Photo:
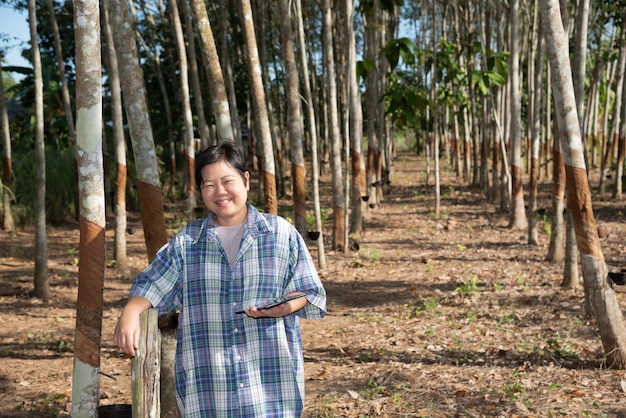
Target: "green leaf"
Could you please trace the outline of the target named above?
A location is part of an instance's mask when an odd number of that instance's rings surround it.
[[[486,72],[486,77],[492,82],[496,85],[500,87],[504,85],[506,82],[506,78],[499,74],[491,71],[487,71],[489,72]]]
[[[361,78],[362,79],[366,79],[369,74],[372,70],[375,70],[375,65],[372,61],[368,59],[364,59],[364,60],[357,61],[356,65],[356,69],[357,77]]]

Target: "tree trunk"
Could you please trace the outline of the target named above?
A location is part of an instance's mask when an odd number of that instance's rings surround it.
[[[306,213],[306,191],[305,182],[306,172],[303,148],[303,128],[301,118],[301,108],[299,86],[299,79],[294,50],[293,34],[291,27],[291,18],[289,8],[289,0],[279,0],[278,5],[280,21],[281,52],[286,81],[285,90],[287,104],[288,132],[289,136],[293,194],[294,223],[296,228],[302,236],[306,236],[307,232]]]
[[[279,94],[275,94],[270,78],[268,74],[277,72],[275,61],[273,59],[274,69],[270,70],[266,45],[268,41],[257,42],[258,50],[258,58],[266,103],[267,112],[267,116],[269,123],[269,130],[274,157],[274,165],[275,181],[277,189],[277,196],[284,196],[285,192],[285,180],[281,142],[283,135],[283,129],[281,121],[282,117]],[[258,17],[254,25],[256,36],[262,40],[266,39],[266,32],[269,32],[271,38],[272,31],[266,31],[266,21],[271,20],[267,17],[266,10],[274,5],[263,2],[257,7]],[[274,44],[270,40],[269,44]],[[263,136],[259,132],[258,136]],[[273,57],[273,53],[269,54]]]
[[[356,47],[355,30],[353,21],[354,17],[355,3],[353,0],[346,0],[347,23],[346,27],[348,42],[348,57],[347,70],[349,73],[348,81],[348,86],[350,121],[350,144],[351,156],[350,154],[352,178],[351,179],[351,189],[352,193],[351,204],[351,215],[350,234],[355,235],[357,239],[363,230],[363,215],[362,206],[368,195],[367,190],[365,166],[365,161],[362,153],[363,131],[363,116],[361,96],[356,71]]]
[[[539,158],[541,135],[541,94],[542,96],[541,84],[544,54],[543,41],[540,26],[538,28],[538,15],[539,13],[538,0],[535,0],[534,21],[534,33],[533,37],[534,47],[534,75],[530,97],[533,102],[533,108],[531,124],[532,127],[531,132],[530,174],[529,188],[528,221],[528,245],[538,245],[537,216],[537,195],[539,172]]]
[[[74,347],[74,363],[72,391],[72,417],[96,417],[99,403],[100,363],[104,279],[106,264],[105,239],[105,213],[104,178],[102,147],[102,109],[101,60],[99,6],[97,1],[90,0],[84,1],[74,1],[74,22],[76,46],[76,87],[77,121],[76,153],[78,160],[80,247],[79,279]]]
[[[262,180],[264,188],[264,205],[266,213],[278,214],[278,209],[275,168],[272,141],[269,124],[268,114],[259,59],[251,6],[249,0],[241,0],[242,16],[242,23],[244,34],[246,41],[246,54],[248,63],[251,82],[251,93],[257,117],[258,131],[261,136],[262,160]]]
[[[519,0],[512,0],[510,3],[510,10],[509,15],[511,55],[510,60],[510,124],[511,152],[511,214],[509,226],[514,229],[524,229],[528,227],[525,209],[523,187],[522,145],[521,130],[521,99],[520,82],[519,59],[519,46],[520,42],[519,31]]]
[[[237,99],[233,78],[232,61],[228,43],[228,12],[227,14],[228,5],[232,3],[225,0],[219,0],[218,5],[218,40],[220,61],[222,65],[224,81],[227,92],[229,104],[229,109],[231,113],[231,118],[235,139],[238,144],[243,144],[241,123],[238,112]]]
[[[345,197],[343,193],[343,186],[341,160],[341,147],[342,139],[340,133],[337,95],[336,74],[333,47],[333,23],[331,5],[331,0],[323,0],[322,5],[323,24],[322,33],[324,66],[327,76],[328,103],[331,157],[331,166],[333,206],[333,248],[338,251],[343,251],[347,243],[344,242],[345,224]]]
[[[191,0],[190,2],[194,21],[200,35],[201,47],[209,81],[209,86],[218,137],[220,142],[229,141],[234,141],[234,134],[230,112],[230,108],[219,58],[205,3],[200,0]]]
[[[595,57],[596,64],[593,71],[593,76],[590,80],[591,84],[588,95],[589,104],[588,105],[585,120],[587,121],[581,126],[586,126],[586,137],[589,138],[589,164],[590,170],[597,168],[597,157],[598,141],[600,138],[598,134],[599,112],[600,93],[601,85],[604,81],[603,77],[605,64],[601,60],[597,53]]]
[[[572,72],[574,91],[577,111],[582,138],[583,146],[585,150],[588,148],[584,136],[586,131],[584,122],[585,94],[586,55],[588,32],[589,4],[589,0],[579,0],[576,13],[574,29],[575,34],[573,46],[573,64]]]
[[[554,148],[554,144],[559,142],[554,140],[553,132],[556,125],[552,117],[552,97],[550,93],[552,88],[550,78],[550,68],[548,64],[546,67],[545,100],[545,125],[547,128],[545,131],[545,137],[544,151],[542,156],[544,164],[544,177],[549,178],[551,164],[549,164],[551,157],[551,152]],[[554,170],[555,156],[552,156],[552,170]],[[562,157],[561,159],[561,166],[562,164]]]
[[[565,171],[560,143],[557,139],[553,146],[553,170],[552,193],[552,204],[553,216],[551,226],[551,232],[549,248],[546,260],[556,263],[564,261],[564,253],[565,223],[563,215],[565,204],[564,205],[565,189]],[[557,128],[555,137],[559,137]]]
[[[618,151],[616,163],[616,170],[613,197],[618,200],[622,200],[623,196],[623,184],[624,162],[626,158],[626,134],[623,128],[620,128],[620,132],[617,137],[618,145]],[[622,118],[626,117],[626,111],[622,111]]]
[[[204,102],[202,98],[202,93],[199,76],[195,42],[195,37],[192,18],[187,1],[181,1],[181,9],[183,20],[185,23],[185,32],[187,39],[187,51],[189,55],[189,76],[191,83],[191,88],[193,92],[194,103],[196,111],[197,122],[201,143],[201,148],[203,149],[209,146],[211,137],[209,128],[205,115]]]
[[[376,181],[376,167],[378,143],[375,114],[378,97],[377,79],[374,71],[369,71],[366,77],[366,94],[365,99],[368,118],[367,119],[367,139],[368,145],[367,156],[366,173],[368,192],[368,207],[371,209],[375,208],[378,203],[376,190],[377,186]],[[377,26],[376,15],[365,16],[364,54],[367,59],[372,62],[376,62],[377,50],[378,46],[376,42]]]
[[[601,126],[601,136],[602,138],[600,150],[600,164],[601,168],[600,175],[599,190],[602,191],[604,184],[601,178],[605,175],[604,158],[605,153],[608,148],[609,140],[609,135],[608,137],[610,123],[609,122],[609,118],[610,112],[608,111],[611,107],[612,99],[610,95],[604,95],[604,104],[603,108],[607,110],[603,111]],[[613,86],[618,65],[619,60],[615,59],[611,59],[607,65],[604,81],[605,86]],[[616,29],[612,33],[611,41],[614,42],[614,36]]]
[[[37,24],[35,0],[28,0],[28,9],[34,80],[35,112],[35,149],[37,168],[35,182],[36,191],[35,204],[35,253],[34,296],[46,300],[50,298],[46,228],[46,210],[45,206],[46,196],[46,175],[44,133],[43,79],[42,68],[37,35]]]
[[[622,103],[620,121],[617,137],[618,147],[618,151],[616,165],[615,186],[613,197],[622,200],[622,190],[623,186],[622,179],[624,163],[626,156],[626,106]],[[626,97],[626,76],[622,80],[623,84],[622,89],[622,102],[623,102]]]
[[[576,233],[574,228],[573,219],[570,211],[567,211],[565,215],[566,216],[565,225],[565,250],[563,272],[562,287],[570,289],[576,289],[580,287],[579,262]],[[589,310],[585,311],[589,316]]]
[[[435,218],[438,219],[441,214],[441,204],[439,166],[439,145],[440,141],[439,122],[439,114],[437,90],[437,40],[438,34],[437,21],[438,17],[436,5],[436,2],[432,2],[431,5],[432,16],[431,41],[432,59],[431,64],[431,103],[432,108],[431,112],[432,122],[433,148],[433,158],[435,173],[435,186],[434,190],[435,194]]]
[[[600,192],[604,192],[605,188],[605,182],[613,155],[616,148],[620,123],[622,100],[615,100],[611,114],[612,125],[607,138],[607,143],[605,151],[603,155],[601,166],[600,184],[599,186]],[[617,74],[616,79],[615,97],[622,97],[622,91],[624,87],[626,70],[626,19],[623,19],[621,32]]]
[[[113,38],[108,15],[108,4],[106,0],[101,3],[103,27],[103,33],[105,37],[105,54],[103,54],[111,98],[110,102],[116,170],[114,194],[114,258],[116,262],[116,268],[124,274],[128,274],[128,264],[126,238],[127,219],[126,202],[127,169],[126,152],[126,146],[124,128],[123,109],[118,65]]]
[[[59,68],[58,68],[61,85],[61,91],[68,131],[70,142],[74,147],[76,139],[73,114],[71,104],[70,95],[65,74],[65,69],[64,58],[62,48],[62,43],[56,18],[53,0],[47,0],[47,4],[49,11],[51,20],[50,22],[54,37],[56,58]]]
[[[61,94],[70,143],[75,148],[76,138],[74,121],[69,90],[67,80],[65,73],[65,66],[62,47],[62,43],[56,18],[53,0],[46,0],[50,15],[50,23],[54,37],[55,54],[58,66],[59,76],[61,84]],[[75,209],[76,219],[78,219],[79,206],[78,201],[78,192],[75,199]],[[77,165],[75,165],[75,180],[78,176],[77,169]]]
[[[172,23],[178,55],[180,76],[180,85],[183,120],[184,122],[184,143],[187,178],[185,182],[187,198],[187,216],[189,221],[194,220],[195,216],[194,212],[196,205],[195,166],[195,144],[189,85],[189,73],[185,43],[181,21],[176,0],[171,0],[169,3]]]
[[[616,296],[607,279],[607,268],[600,245],[587,176],[573,86],[567,39],[560,16],[558,0],[542,0],[542,18],[549,61],[552,68],[552,78],[555,107],[559,125],[559,134],[562,147],[567,181],[566,184],[567,206],[572,216],[580,253],[585,291],[588,295],[599,330],[606,357],[607,366],[622,368],[626,365],[626,329],[623,316]]]
[[[11,207],[11,203],[13,198],[12,183],[13,178],[12,171],[12,161],[11,140],[8,113],[6,104],[5,89],[3,78],[0,76],[0,124],[2,128],[3,170],[0,196],[2,194],[3,204],[3,229],[7,232],[11,233],[15,231],[15,227]],[[2,63],[0,59],[0,75],[2,75]]]
[[[167,136],[170,147],[170,193],[175,196],[175,188],[177,171],[176,169],[175,146],[175,138],[173,130],[169,128],[173,126],[172,114],[168,89],[166,85],[163,68],[161,61],[161,55],[158,50],[156,30],[156,23],[154,19],[152,10],[146,10],[145,1],[140,1],[143,9],[145,18],[148,22],[147,31],[152,41],[153,46],[151,47],[146,43],[139,31],[137,31],[137,39],[142,43],[144,50],[154,62],[154,69],[161,94],[163,107],[167,124]],[[130,10],[133,14],[130,24],[137,25],[137,17],[133,2],[129,2],[128,6],[132,8]],[[169,61],[174,62],[173,58]]]
[[[300,70],[303,76],[303,90],[304,102],[306,105],[306,111],[305,115],[310,134],[311,148],[311,162],[313,198],[315,222],[315,229],[313,233],[317,232],[318,234],[316,241],[318,249],[318,264],[321,269],[327,268],[324,248],[323,229],[319,191],[319,167],[317,125],[309,78],[310,77],[307,62],[303,18],[302,13],[301,0],[295,0],[296,14],[296,19],[298,30],[298,40],[299,44],[298,55],[300,66]]]
[[[150,123],[143,76],[138,58],[136,44],[127,40],[135,39],[133,29],[129,19],[127,3],[121,0],[109,0],[110,23],[112,28],[115,48],[120,71],[120,79],[134,157],[137,170],[138,189],[141,206],[141,217],[149,261],[152,261],[158,250],[167,242],[168,238],[166,231],[162,196],[157,159],[152,130]]]

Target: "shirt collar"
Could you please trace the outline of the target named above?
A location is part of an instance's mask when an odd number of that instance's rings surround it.
[[[265,215],[248,202],[247,205],[248,211],[245,228],[249,230],[252,233],[266,233],[270,231],[271,227]],[[208,234],[210,230],[212,234],[217,226],[215,222],[215,214],[210,211],[205,221],[202,225],[200,235]]]

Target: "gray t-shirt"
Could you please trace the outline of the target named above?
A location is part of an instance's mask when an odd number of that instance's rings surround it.
[[[230,265],[233,265],[237,257],[243,233],[245,222],[231,226],[220,226],[216,227],[216,232],[218,235],[226,252]]]

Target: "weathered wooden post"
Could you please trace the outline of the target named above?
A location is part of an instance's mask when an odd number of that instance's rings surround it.
[[[160,418],[160,369],[161,341],[160,332],[158,326],[158,309],[152,308],[145,312],[141,316],[141,336],[138,349],[132,361],[131,379],[132,391],[133,418]]]
[[[161,384],[160,382],[161,395],[160,400],[161,418],[181,418],[176,399],[175,364],[175,358],[177,339],[178,313],[173,312],[161,316],[158,321],[161,343]]]

